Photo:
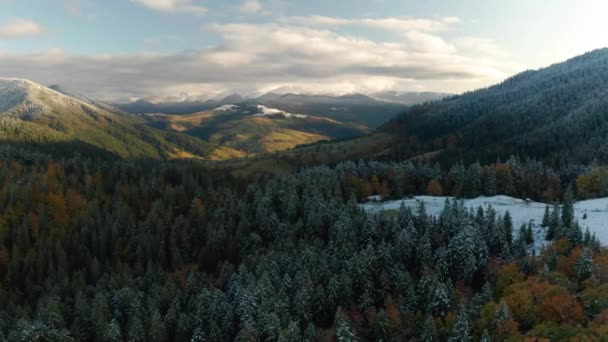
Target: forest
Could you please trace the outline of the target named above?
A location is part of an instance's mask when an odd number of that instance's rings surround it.
[[[555,169],[533,159],[512,158],[485,165],[477,163],[442,169],[437,163],[360,161],[313,167],[268,179],[240,179],[195,161],[141,161],[74,156],[58,158],[31,148],[5,144],[0,151],[0,340],[15,341],[541,341],[602,340],[608,333],[608,253],[591,233],[582,232],[572,216],[572,199],[606,194],[605,169],[575,164]],[[543,221],[550,244],[539,253],[530,253],[532,238],[525,227],[514,227],[508,213],[500,217],[492,208],[469,211],[457,200],[447,200],[444,211],[437,218],[427,215],[423,206],[413,210],[402,207],[396,215],[367,214],[356,204],[377,193],[388,198],[428,193],[467,197],[504,193],[562,203],[549,211]]]

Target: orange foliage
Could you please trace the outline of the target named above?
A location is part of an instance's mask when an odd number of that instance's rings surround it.
[[[573,249],[568,256],[558,256],[557,258],[556,271],[561,273],[569,277],[574,277],[574,267],[578,258],[579,258],[582,253],[582,249],[579,247]]]
[[[578,196],[583,198],[598,197],[603,195],[605,190],[605,183],[608,178],[608,172],[605,168],[601,167],[593,170],[589,173],[585,175],[581,175],[577,178],[576,182],[577,186]]]
[[[582,305],[578,302],[574,296],[569,293],[562,294],[549,297],[543,300],[539,307],[540,314],[543,320],[555,322],[561,324],[565,324],[576,325],[580,323],[584,320],[584,314]]]
[[[514,284],[505,289],[505,295],[504,299],[511,311],[515,319],[525,328],[529,328],[541,321],[552,321],[558,323],[576,324],[581,323],[584,319],[583,307],[567,289],[560,286],[542,282],[538,278],[534,277],[525,281]]]
[[[443,189],[441,185],[437,180],[433,179],[429,183],[427,187],[427,194],[431,196],[443,196]]]
[[[597,255],[594,260],[595,264],[595,268],[597,276],[600,283],[604,283],[608,282],[608,253],[604,253]]]
[[[503,266],[497,271],[496,276],[496,294],[500,297],[505,289],[509,286],[516,283],[523,281],[525,279],[525,275],[520,271],[516,263],[512,262]]]

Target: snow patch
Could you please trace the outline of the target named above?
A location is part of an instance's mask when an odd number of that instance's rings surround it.
[[[230,104],[227,104],[220,106],[212,110],[215,111],[232,111],[238,108],[239,107],[238,105]]]
[[[480,206],[485,209],[491,205],[499,215],[504,215],[508,210],[513,220],[513,226],[516,233],[523,224],[532,223],[534,231],[535,247],[540,247],[539,243],[544,243],[545,230],[540,226],[547,204],[500,195],[491,197],[482,197],[462,200],[465,207],[476,210]],[[574,204],[575,217],[584,232],[586,229],[595,234],[603,245],[608,245],[608,198],[602,198],[591,200],[581,201]],[[442,212],[446,199],[453,200],[453,197],[418,196],[411,198],[377,203],[371,202],[360,205],[365,211],[373,213],[388,210],[398,210],[402,204],[414,210],[420,203],[424,203],[428,215],[437,216]]]
[[[298,118],[306,118],[307,116],[308,115],[290,113],[285,111],[274,108],[269,107],[262,105],[257,105],[257,107],[260,112],[253,115],[258,117],[263,116],[283,115],[284,117],[289,118],[293,117]]]

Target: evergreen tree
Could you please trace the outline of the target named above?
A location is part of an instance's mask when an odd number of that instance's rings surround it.
[[[569,228],[574,222],[574,197],[573,192],[571,187],[568,188],[565,194],[561,211],[561,220],[564,227]]]
[[[199,326],[194,331],[192,336],[190,340],[190,342],[206,342],[205,333],[203,329]]]
[[[468,315],[465,309],[461,308],[460,312],[450,334],[448,341],[451,342],[467,342],[471,341],[470,329],[470,325]]]
[[[351,326],[349,321],[345,318],[342,312],[341,308],[338,308],[335,317],[334,323],[336,331],[336,340],[339,342],[352,342],[357,341],[356,335]]]
[[[385,309],[380,309],[376,317],[376,320],[374,326],[375,335],[382,340],[387,340],[390,336],[391,324],[384,310]]]
[[[432,292],[430,303],[430,308],[433,313],[438,316],[443,317],[448,313],[451,304],[451,300],[449,290],[446,285],[442,282],[437,282]]]
[[[486,175],[484,183],[484,194],[487,196],[494,196],[497,194],[496,183],[496,171],[494,166],[489,166],[487,169]]]
[[[513,246],[513,221],[509,212],[507,210],[503,218],[503,223],[504,235],[507,243],[510,248],[514,247]]]
[[[424,324],[423,329],[421,336],[422,341],[429,342],[437,342],[439,341],[439,337],[436,329],[434,320],[432,316],[428,316]]]
[[[545,228],[549,227],[550,221],[550,209],[549,205],[546,205],[543,217],[541,226],[544,228]]]
[[[582,253],[577,260],[574,267],[574,271],[576,275],[578,280],[581,281],[585,280],[591,276],[595,268],[594,264],[593,255],[589,248],[584,248]]]

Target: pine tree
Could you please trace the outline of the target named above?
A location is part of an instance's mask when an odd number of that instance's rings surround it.
[[[546,205],[545,210],[543,217],[541,226],[545,228],[549,227],[550,221],[550,209],[549,205]]]
[[[355,333],[352,328],[349,321],[345,318],[341,308],[338,308],[335,317],[335,323],[334,323],[336,331],[336,338],[337,342],[353,342],[357,340]]]
[[[480,342],[491,342],[492,340],[487,330],[484,330],[480,339]]]
[[[508,245],[511,249],[513,246],[513,221],[511,215],[509,211],[506,211],[506,212],[503,218],[503,223],[504,235],[508,244]]]
[[[436,329],[434,320],[432,316],[428,316],[424,324],[423,329],[421,336],[421,340],[427,342],[437,342],[439,341],[439,337]]]
[[[192,337],[191,336],[190,342],[206,342],[205,333],[203,329],[199,326],[194,330]]]
[[[585,248],[582,253],[577,260],[574,267],[574,271],[576,275],[578,280],[581,281],[585,280],[591,276],[595,268],[594,264],[593,255],[589,248]]]
[[[497,192],[496,185],[496,171],[494,166],[488,166],[487,169],[484,185],[484,192],[486,196],[495,196]]]
[[[555,204],[551,213],[546,238],[549,241],[561,238],[561,227],[562,223],[560,217],[560,208],[558,204]]]
[[[501,301],[496,311],[493,319],[493,323],[492,323],[494,327],[500,322],[506,321],[511,319],[512,318],[511,313],[507,305],[504,301]]]
[[[119,342],[123,340],[122,337],[121,330],[119,325],[115,319],[111,319],[113,320],[107,325],[106,331],[106,335],[107,341],[115,342]]]
[[[385,340],[389,338],[390,334],[391,324],[384,310],[385,309],[380,309],[376,317],[376,320],[374,325],[374,329],[376,336],[380,338],[381,340]]]
[[[433,313],[441,317],[445,316],[449,310],[451,303],[450,294],[448,289],[446,285],[442,282],[437,282],[433,290],[431,297],[430,304],[430,308]]]
[[[314,342],[316,339],[316,329],[313,323],[309,323],[304,333],[304,342]]]
[[[461,309],[456,322],[453,327],[450,335],[448,341],[451,342],[470,342],[471,340],[470,329],[470,325],[468,315],[465,309],[461,307]]]
[[[573,192],[571,187],[569,187],[564,195],[564,199],[561,212],[561,220],[564,227],[569,228],[573,224],[574,218],[574,197]]]

